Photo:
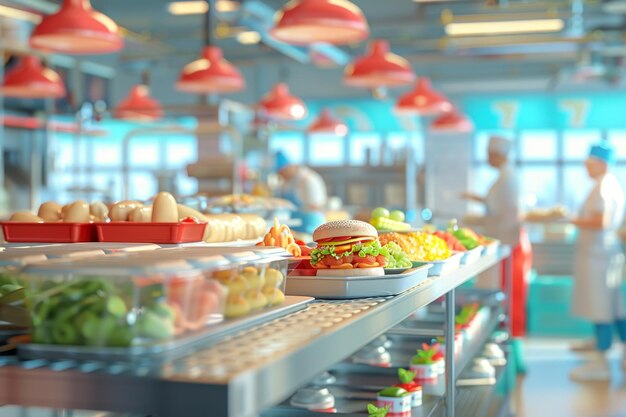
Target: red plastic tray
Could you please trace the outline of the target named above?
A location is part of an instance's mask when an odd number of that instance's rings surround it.
[[[110,223],[95,223],[97,230],[97,237],[100,242],[148,243],[163,244],[171,244],[193,242],[199,242],[203,240],[204,233],[207,223],[151,223],[129,222],[112,222]]]
[[[11,242],[57,243],[97,242],[97,233],[95,225],[90,223],[67,223],[59,222],[43,223],[21,222],[2,222],[2,227],[4,235],[6,241]]]

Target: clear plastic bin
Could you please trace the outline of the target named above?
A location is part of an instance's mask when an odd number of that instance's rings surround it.
[[[33,343],[44,344],[103,347],[117,347],[146,346],[170,341],[177,336],[192,332],[222,320],[225,300],[227,295],[226,289],[215,280],[207,278],[206,274],[184,263],[153,264],[149,269],[129,258],[111,257],[105,262],[59,262],[25,267],[19,277],[26,290],[27,303],[33,323]]]

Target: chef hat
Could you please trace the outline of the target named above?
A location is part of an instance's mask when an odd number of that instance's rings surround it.
[[[495,153],[505,156],[507,155],[512,147],[512,141],[509,139],[502,136],[492,135],[490,138],[488,148],[489,151]]]
[[[282,151],[278,151],[275,155],[275,172],[279,172],[280,171],[284,168],[291,164],[291,163],[288,158]]]
[[[607,142],[603,142],[592,146],[589,153],[589,157],[598,159],[603,161],[607,163],[607,164],[611,164],[615,162],[615,151],[614,147]]]

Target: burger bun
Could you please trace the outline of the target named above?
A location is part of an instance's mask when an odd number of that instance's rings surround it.
[[[356,237],[369,237],[378,238],[378,231],[370,224],[362,221],[354,220],[343,220],[341,221],[335,221],[326,223],[318,227],[313,234],[313,240],[318,241],[324,239],[328,239],[345,236]]]

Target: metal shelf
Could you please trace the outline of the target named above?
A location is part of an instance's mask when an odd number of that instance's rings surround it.
[[[211,416],[252,417],[283,400],[322,371],[330,368],[420,308],[432,302],[510,255],[509,249],[503,246],[497,254],[485,256],[475,263],[440,277],[432,277],[420,285],[398,296],[351,300],[313,302],[307,309],[256,327],[207,347],[203,347],[183,358],[159,363],[144,362],[136,365],[65,361],[54,363],[42,360],[20,361],[14,358],[0,359],[0,403],[54,408],[102,410],[157,415],[161,417],[196,417],[210,410]]]

